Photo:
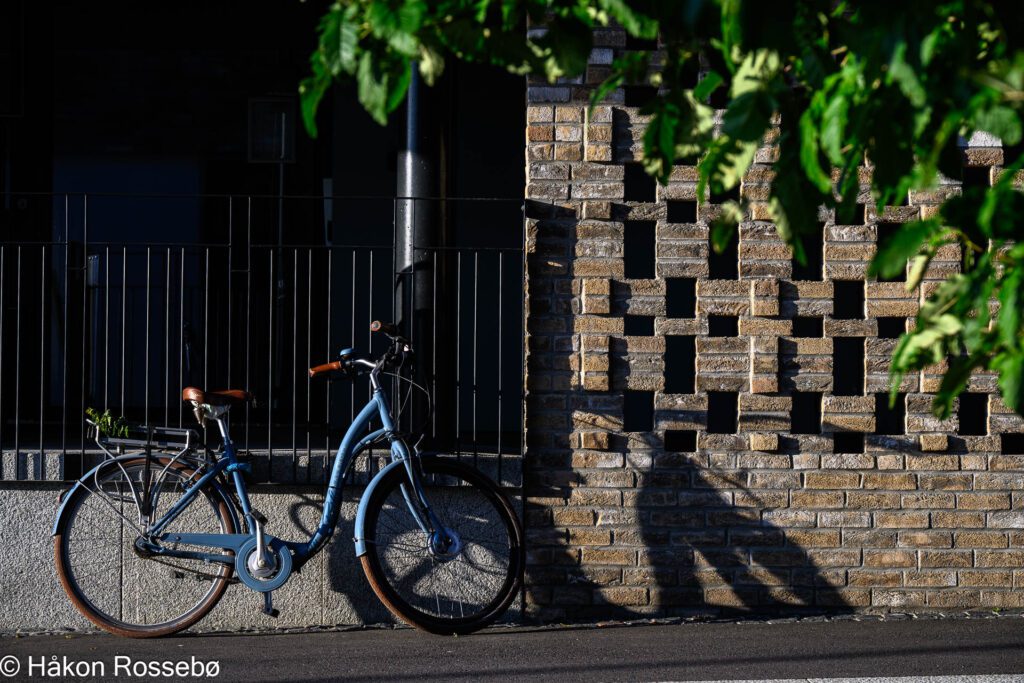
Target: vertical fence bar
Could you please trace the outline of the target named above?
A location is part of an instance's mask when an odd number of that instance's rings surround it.
[[[497,483],[501,486],[503,461],[502,444],[503,425],[502,416],[503,362],[503,331],[502,327],[503,315],[503,303],[504,281],[503,273],[504,265],[504,251],[498,251],[498,310],[497,367],[497,415],[496,422],[497,434],[496,438],[497,458]]]
[[[479,293],[479,253],[477,250],[474,254],[473,299],[473,335],[472,358],[472,416],[473,454],[474,466],[478,466],[478,444],[477,421],[478,388],[477,375],[478,343],[478,315]]]
[[[351,273],[351,278],[352,282],[351,289],[350,337],[349,348],[355,348],[355,328],[356,306],[356,269],[357,265],[356,250],[353,249],[351,255],[352,268]],[[354,418],[355,392],[355,383],[350,381],[350,420]]]
[[[44,364],[45,360],[46,320],[46,245],[42,245],[41,252],[40,311],[40,334],[39,338],[40,346],[39,373],[39,457],[37,463],[37,478],[41,480],[45,479],[44,460],[45,456],[44,443],[44,425],[45,393],[44,389],[45,369]]]
[[[306,376],[306,419],[305,423],[306,437],[306,483],[311,483],[312,463],[311,418],[311,379],[307,371]],[[308,253],[307,276],[307,330],[306,337],[307,341],[306,352],[307,363],[312,357],[312,289],[313,257],[313,249],[309,249]]]
[[[462,253],[460,249],[456,254],[456,315],[455,336],[456,342],[455,365],[456,371],[455,386],[456,390],[455,413],[455,446],[457,458],[461,461],[461,356],[462,350],[461,335],[461,311],[462,289],[461,285],[462,271]]]
[[[228,196],[228,235],[227,258],[227,361],[227,387],[232,388],[232,366],[233,362],[232,347],[232,338],[233,322],[232,318],[233,306],[233,290],[232,286],[234,278],[233,263],[233,196]],[[247,386],[243,389],[248,390]]]
[[[332,299],[333,282],[332,278],[333,262],[333,249],[329,247],[327,251],[328,259],[327,274],[328,290],[327,309],[327,328],[326,332],[327,352],[329,358],[331,349]],[[330,386],[329,382],[324,382],[325,392],[325,403],[326,407],[325,414],[325,449],[323,475],[323,481],[327,480],[331,453],[330,442]]]
[[[121,415],[124,416],[126,409],[126,387],[125,370],[126,340],[126,331],[128,326],[126,317],[127,281],[126,273],[127,269],[127,247],[122,247],[122,282],[121,337],[121,366],[120,370],[121,396]]]
[[[68,224],[68,200],[65,194],[64,201],[65,222],[64,229],[63,295],[62,307],[63,311],[62,356],[62,396],[61,445],[62,458],[66,469],[67,451],[67,413],[68,395],[67,391],[68,373],[68,322],[69,310],[68,306],[69,288],[68,282],[70,274],[69,261]]]
[[[110,320],[109,315],[110,305],[110,249],[108,245],[104,250],[104,351],[104,411],[109,410],[109,342]]]
[[[184,365],[188,361],[184,346],[184,311],[185,289],[184,276],[185,278],[185,249],[182,247],[179,254],[180,263],[179,286],[179,357],[178,361],[179,369],[179,378],[177,390],[175,395],[184,388]],[[183,425],[183,401],[177,401],[178,409],[178,426],[180,429]]]
[[[208,246],[204,250],[204,302],[203,306],[204,310],[203,339],[203,387],[204,391],[209,389],[209,369],[208,365],[209,345],[209,293],[210,271],[209,267],[210,259],[210,251]]]
[[[14,405],[14,447],[15,479],[19,478],[18,472],[20,432],[20,373],[21,365],[20,361],[21,321],[21,272],[22,246],[18,245],[17,252],[16,283],[15,356],[15,382]]]
[[[273,337],[275,288],[274,277],[274,252],[272,248],[268,250],[269,260],[269,281],[270,285],[268,301],[268,338],[268,367],[267,438],[268,460],[268,481],[273,481],[273,450],[272,433],[273,415],[272,411],[273,401]]]
[[[250,327],[251,321],[251,303],[252,242],[251,238],[252,220],[252,198],[247,196],[246,211],[246,299],[245,348],[245,389],[249,390],[250,375],[251,341]],[[250,402],[246,402],[245,408],[246,412],[245,429],[245,449],[249,451]],[[271,400],[268,395],[267,400]]]
[[[298,306],[297,295],[297,289],[298,261],[297,257],[298,247],[293,249],[293,306],[292,313],[293,321],[291,374],[292,378],[292,474],[293,482],[297,477],[297,383],[297,352],[298,348],[297,331]]]
[[[171,398],[170,383],[169,353],[170,347],[170,312],[171,302],[170,298],[171,266],[171,248],[167,246],[166,253],[165,278],[165,324],[163,337],[165,349],[164,360],[164,385],[163,389],[164,401],[164,425],[169,424],[169,411]]]
[[[151,296],[151,247],[146,247],[146,279],[145,324],[144,361],[145,368],[144,379],[144,424],[150,425],[149,412],[149,400],[150,374],[149,369]]]
[[[429,392],[428,396],[429,402],[428,409],[436,406],[437,362],[438,316],[438,252],[436,248],[433,252],[432,263],[433,270],[432,309],[434,313],[432,317],[432,332],[430,382],[427,388]],[[433,409],[430,416],[431,439],[436,441],[437,435],[437,426],[436,409]]]
[[[82,291],[82,309],[81,322],[82,328],[81,332],[83,340],[86,335],[86,322],[88,309],[87,302],[88,293],[87,278],[88,238],[88,195],[83,195],[83,241],[81,273]],[[80,387],[81,401],[79,405],[80,445],[80,451],[84,460],[85,442],[85,424],[81,414],[85,411],[86,395],[86,346],[83,342],[81,357],[81,383]]]
[[[0,244],[0,416],[4,415],[3,408],[3,367],[4,367],[2,350],[3,346],[2,342],[4,338],[4,312],[5,308],[3,304],[4,293],[5,273],[6,249],[5,245]],[[4,480],[4,460],[2,456],[3,452],[2,448],[3,442],[3,428],[4,420],[0,417],[0,480]]]

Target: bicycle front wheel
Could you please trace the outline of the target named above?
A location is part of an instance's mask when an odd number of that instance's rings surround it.
[[[368,552],[360,559],[371,586],[384,604],[397,616],[412,626],[434,633],[447,635],[469,633],[492,623],[505,612],[521,587],[524,559],[521,525],[508,499],[492,481],[473,468],[443,459],[427,458],[422,460],[422,482],[427,502],[445,527],[453,533],[454,542],[448,552],[440,552],[430,541],[430,535],[421,529],[406,500],[415,500],[405,468],[394,468],[377,486],[368,502],[365,529]]]
[[[233,572],[231,565],[205,563],[199,559],[163,557],[149,554],[135,544],[141,532],[135,495],[141,495],[146,477],[145,457],[112,462],[72,491],[54,539],[56,569],[61,582],[75,607],[94,624],[116,635],[139,638],[162,636],[181,631],[203,618],[223,596]],[[168,531],[223,534],[235,532],[228,501],[216,488],[207,485],[168,527]],[[160,455],[152,460],[149,470],[156,483],[151,484],[156,520],[167,512],[199,476],[191,467],[181,462],[172,463],[158,480],[158,475],[171,460]],[[182,547],[178,550],[209,551],[208,547]]]

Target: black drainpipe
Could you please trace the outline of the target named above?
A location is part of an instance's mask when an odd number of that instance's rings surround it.
[[[414,62],[407,101],[405,150],[399,151],[396,210],[395,261],[396,283],[396,321],[410,338],[416,351],[416,371],[413,377],[419,384],[426,384],[430,379],[434,345],[434,249],[438,244],[438,184],[436,119],[430,114],[428,98],[421,81],[418,65]],[[412,400],[401,419],[400,430],[416,430],[425,418],[426,404],[420,393],[414,391]]]

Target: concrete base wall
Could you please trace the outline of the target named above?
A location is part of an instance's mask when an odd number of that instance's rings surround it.
[[[352,528],[359,491],[345,494],[341,521],[330,544],[274,594],[274,604],[281,612],[276,620],[261,614],[262,596],[238,583],[230,586],[223,600],[196,626],[196,630],[231,630],[255,628],[387,623],[394,621],[369,587],[354,553]],[[88,628],[92,625],[75,610],[56,577],[51,531],[57,508],[57,497],[63,486],[36,484],[24,486],[9,484],[0,489],[0,536],[4,545],[4,565],[0,571],[0,627],[1,631]],[[268,532],[288,540],[304,538],[315,528],[321,514],[323,493],[292,488],[255,487],[250,493],[254,506],[269,519]],[[517,620],[522,610],[517,600],[506,617]]]

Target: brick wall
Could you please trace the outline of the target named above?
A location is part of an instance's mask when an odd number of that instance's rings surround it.
[[[930,414],[931,395],[941,378],[941,368],[906,377],[897,410],[886,404],[888,358],[922,299],[961,262],[956,248],[943,249],[920,288],[907,294],[903,282],[877,282],[865,273],[880,236],[924,214],[960,188],[961,178],[910,197],[909,205],[874,211],[865,185],[863,223],[843,226],[823,212],[821,233],[806,239],[812,263],[798,267],[768,219],[765,205],[774,151],[770,135],[739,190],[753,205],[735,243],[723,257],[710,252],[708,225],[723,197],[697,198],[695,166],[677,165],[667,187],[656,187],[636,166],[646,120],[633,105],[634,91],[620,89],[588,116],[588,93],[628,42],[622,30],[599,30],[586,77],[553,86],[533,81],[528,86],[527,171],[527,441],[528,611],[541,619],[583,619],[646,614],[673,615],[731,610],[1022,607],[1024,597],[1024,475],[1023,422],[999,401],[993,376],[979,372],[953,417],[941,422]],[[964,148],[964,183],[989,183],[1003,161],[998,141],[978,138]]]

